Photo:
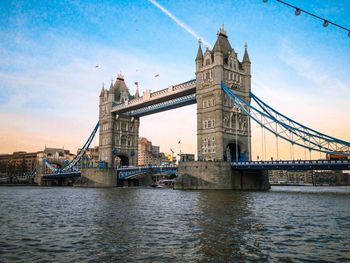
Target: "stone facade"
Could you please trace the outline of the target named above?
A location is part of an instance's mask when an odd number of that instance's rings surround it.
[[[81,176],[74,184],[74,186],[83,187],[116,187],[117,185],[117,170],[112,168],[105,169],[93,168],[83,168],[81,171]]]
[[[249,92],[251,88],[250,62],[246,46],[242,62],[239,61],[237,54],[230,44],[226,33],[223,27],[221,27],[215,44],[212,51],[207,48],[203,55],[201,46],[199,46],[196,59],[196,78],[197,84],[196,88],[197,108],[197,138],[198,160],[226,161],[236,161],[251,160],[250,125],[250,119],[242,113],[239,110],[221,89],[221,82],[232,88],[237,94],[250,103],[250,99]]]
[[[175,184],[175,189],[184,190],[202,189],[223,190],[225,189],[230,190],[269,190],[270,188],[267,172],[258,170],[252,171],[236,171],[232,169],[229,162],[222,161],[218,162],[199,161],[197,162],[179,162],[178,171],[179,176]]]
[[[134,96],[131,96],[127,87],[124,81],[124,77],[120,74],[119,74],[115,83],[111,82],[109,90],[106,90],[103,85],[100,96],[99,113],[100,130],[99,137],[99,159],[106,162],[109,168],[113,168],[117,167],[117,162],[121,165],[137,165],[138,147],[139,118],[130,117],[126,115],[119,115],[111,112],[112,107],[126,102]]]

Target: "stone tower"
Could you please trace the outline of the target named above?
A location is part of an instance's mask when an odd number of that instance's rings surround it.
[[[251,160],[251,142],[250,119],[238,110],[221,88],[221,82],[223,82],[241,97],[250,103],[251,77],[251,73],[250,69],[251,65],[246,46],[242,62],[240,62],[235,51],[231,46],[223,26],[222,26],[217,34],[217,40],[212,50],[206,49],[203,55],[200,43],[198,50],[196,60],[196,78],[197,84],[196,88],[197,108],[197,137],[198,159],[206,161],[210,160],[221,161],[237,161]]]
[[[108,91],[103,85],[100,95],[99,102],[99,120],[100,124],[99,143],[100,147],[99,152],[99,160],[107,162],[108,168],[116,168],[120,165],[137,165],[138,145],[139,118],[136,118],[125,115],[118,115],[111,112],[112,107],[126,102],[127,101],[132,98],[121,74],[119,74],[115,82],[112,81]]]

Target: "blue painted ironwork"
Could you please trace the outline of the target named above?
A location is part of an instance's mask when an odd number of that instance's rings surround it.
[[[196,93],[192,94],[173,99],[172,99],[162,102],[154,104],[134,110],[126,112],[125,114],[135,117],[140,117],[159,112],[173,109],[193,104],[197,103],[196,102]]]
[[[236,94],[227,86],[223,83],[220,84],[223,90],[234,103],[237,110],[242,112],[251,118],[261,126],[277,136],[293,144],[312,150],[329,154],[335,154],[339,155],[350,156],[350,143],[334,138],[311,129],[294,121],[279,113],[263,102],[254,95],[252,97],[262,109],[262,111],[254,107]]]
[[[329,145],[329,147],[333,147],[334,152],[341,152],[345,150],[344,147],[349,147],[350,143],[330,136],[319,132],[306,126],[299,123],[291,119],[280,113],[265,103],[251,92],[250,93],[251,97],[260,107],[262,110],[273,118],[280,121],[282,125],[283,125],[287,128],[291,127],[295,128],[292,131],[294,134],[301,137],[302,136],[310,139],[310,143],[314,144]],[[311,141],[311,139],[316,139],[319,141]],[[288,125],[284,124],[288,122]]]
[[[56,173],[42,175],[42,179],[48,179],[52,180],[57,179],[63,179],[76,178],[81,176],[81,172],[79,171],[67,171],[65,172],[59,171]]]
[[[261,161],[239,162],[232,162],[231,167],[236,170],[350,170],[350,160],[310,160],[312,161],[304,160],[298,160],[296,161],[292,160],[284,161]]]
[[[177,175],[177,167],[176,165],[172,165],[170,166],[154,166],[136,167],[132,167],[118,168],[118,179],[123,180],[130,179],[136,176],[138,176],[144,174],[173,174]]]
[[[89,147],[93,139],[96,134],[99,127],[99,123],[98,121],[95,127],[90,135],[88,139],[84,145],[81,149],[76,157],[68,163],[68,165],[63,168],[57,168],[52,165],[47,159],[44,159],[44,163],[53,173],[54,174],[71,171],[73,172],[77,170],[75,167],[76,165],[81,159]]]

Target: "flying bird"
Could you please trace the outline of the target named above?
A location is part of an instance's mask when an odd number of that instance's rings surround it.
[[[100,65],[96,65],[95,68],[98,68],[99,66]]]
[[[159,77],[159,74],[156,74],[154,77],[157,78],[155,77]]]

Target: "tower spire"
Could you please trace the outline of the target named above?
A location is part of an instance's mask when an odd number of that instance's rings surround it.
[[[247,62],[250,63],[250,60],[247,49],[247,43],[245,43],[244,48],[245,46],[245,50],[243,58],[243,63]]]
[[[201,46],[201,39],[198,40],[199,45],[197,53],[196,60],[197,61],[203,60],[203,54]]]
[[[100,92],[100,97],[103,97],[105,92],[104,83],[103,81],[102,85],[101,94]]]
[[[135,98],[139,98],[140,97],[139,92],[138,86],[138,82],[134,82],[135,86],[136,86],[135,97]]]
[[[232,48],[228,40],[228,37],[223,25],[222,25],[219,30],[217,34],[217,39],[215,44],[213,48],[213,52],[221,52],[226,54],[227,53],[232,50]]]

